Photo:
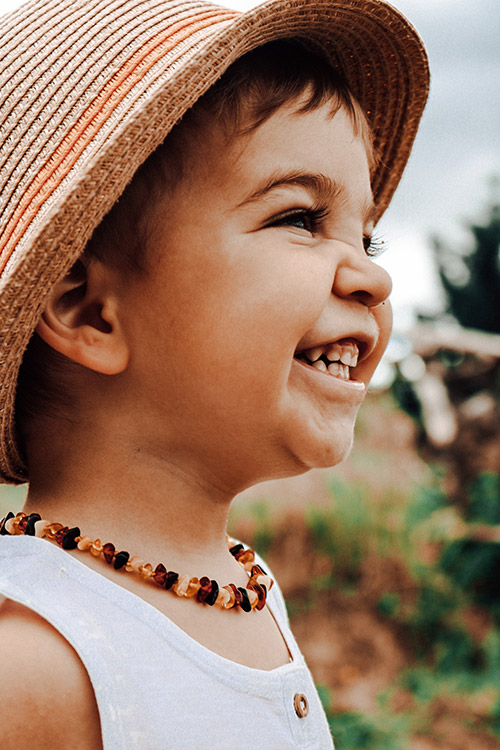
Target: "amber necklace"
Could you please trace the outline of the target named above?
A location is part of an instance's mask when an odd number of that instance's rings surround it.
[[[0,523],[0,535],[24,535],[40,537],[56,543],[63,549],[87,551],[96,558],[101,557],[116,570],[122,570],[140,575],[144,580],[153,582],[164,589],[186,598],[196,597],[197,601],[210,606],[216,605],[223,609],[239,608],[244,611],[261,610],[265,605],[268,590],[272,587],[273,581],[255,560],[255,552],[226,536],[229,551],[245,570],[249,577],[246,587],[237,587],[233,582],[221,587],[216,580],[204,576],[199,578],[170,571],[160,562],[153,570],[152,565],[125,551],[117,551],[114,545],[110,542],[103,544],[100,539],[93,540],[89,537],[82,535],[78,527],[70,527],[44,520],[38,513],[28,515],[22,512],[15,514],[10,511]]]

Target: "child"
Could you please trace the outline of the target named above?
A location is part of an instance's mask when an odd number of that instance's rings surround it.
[[[427,62],[419,38],[397,11],[379,0],[279,0],[242,15],[200,2],[125,0],[36,0],[7,17],[2,22],[2,193],[0,363],[2,384],[0,466],[4,482],[31,481],[24,513],[4,518],[0,543],[0,657],[2,668],[0,747],[110,749],[331,748],[332,739],[310,675],[291,633],[279,588],[258,556],[225,536],[228,511],[233,495],[262,480],[334,465],[350,451],[355,416],[390,332],[389,277],[372,261],[374,225],[389,202],[406,162],[427,95]]]

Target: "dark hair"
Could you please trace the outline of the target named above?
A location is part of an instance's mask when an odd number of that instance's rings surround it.
[[[164,141],[138,170],[122,195],[94,232],[84,251],[87,260],[97,259],[126,273],[148,273],[148,251],[156,206],[168,191],[173,191],[188,169],[193,148],[202,130],[216,124],[228,139],[250,133],[263,123],[285,104],[305,96],[299,111],[307,113],[329,102],[332,116],[342,107],[348,112],[355,133],[364,139],[372,169],[375,164],[371,133],[362,109],[353,96],[344,78],[333,70],[329,64],[296,40],[288,39],[268,43],[239,58],[178,123]],[[35,332],[30,341],[20,370],[16,403],[16,421],[22,444],[26,441],[28,424],[38,416],[63,417],[71,400],[70,377],[76,365],[44,343]]]

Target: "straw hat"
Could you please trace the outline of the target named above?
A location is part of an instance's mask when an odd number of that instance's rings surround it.
[[[300,37],[323,51],[334,67],[342,71],[372,125],[381,161],[372,183],[380,217],[391,199],[409,155],[428,92],[428,59],[415,31],[399,12],[381,0],[275,0],[244,14],[196,0],[34,0],[0,20],[0,481],[26,482],[27,470],[16,444],[13,414],[17,376],[23,354],[52,286],[63,277],[85,246],[93,230],[126,187],[137,168],[162,141],[175,123],[239,56],[263,43],[283,37]]]

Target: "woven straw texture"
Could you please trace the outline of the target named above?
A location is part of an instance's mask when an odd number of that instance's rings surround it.
[[[276,0],[242,15],[207,3],[172,0],[36,0],[0,20],[0,481],[25,482],[29,474],[16,445],[13,411],[17,376],[22,356],[51,288],[67,271],[84,248],[93,230],[123,191],[141,162],[156,148],[184,112],[208,89],[234,60],[257,45],[282,37],[299,37],[318,47],[346,77],[371,122],[381,162],[372,182],[380,217],[391,199],[408,158],[429,90],[427,59],[420,40],[406,20],[390,6],[378,0]]]

